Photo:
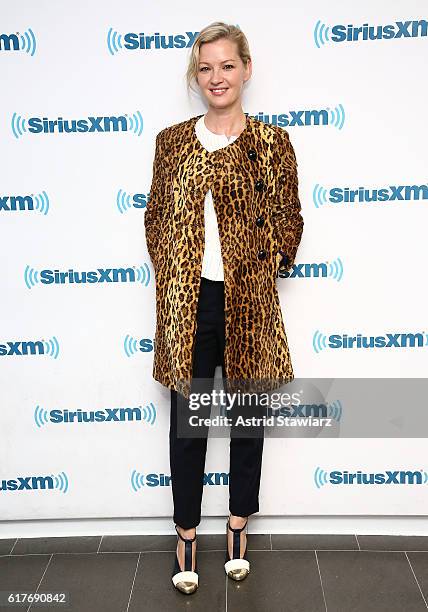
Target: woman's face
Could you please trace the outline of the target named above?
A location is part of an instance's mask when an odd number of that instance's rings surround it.
[[[239,56],[236,43],[227,39],[220,39],[214,42],[203,43],[200,48],[197,81],[202,94],[211,107],[224,109],[235,105],[240,100],[244,82],[250,78],[252,69],[250,59],[246,68]]]

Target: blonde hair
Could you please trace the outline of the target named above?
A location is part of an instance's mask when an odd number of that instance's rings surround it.
[[[202,44],[216,41],[223,38],[236,42],[238,53],[245,67],[251,58],[248,41],[245,35],[238,26],[230,25],[223,22],[214,22],[201,30],[195,40],[191,49],[188,66],[186,74],[187,90],[191,89],[197,91],[192,85],[194,80],[197,84],[197,76],[198,72],[200,48]]]

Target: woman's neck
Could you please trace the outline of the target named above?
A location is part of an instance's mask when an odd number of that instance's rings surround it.
[[[204,118],[204,122],[207,129],[216,134],[221,135],[225,135],[229,138],[232,136],[239,136],[246,127],[246,117],[241,108],[239,111],[227,110],[224,112],[219,113],[216,111],[208,110]]]

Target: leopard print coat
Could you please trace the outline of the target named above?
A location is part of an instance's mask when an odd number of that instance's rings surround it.
[[[227,390],[259,391],[276,389],[294,378],[276,283],[277,272],[292,268],[303,230],[303,221],[298,193],[297,162],[287,131],[247,115],[245,129],[231,144],[210,153],[199,142],[194,129],[195,124],[202,114],[163,129],[157,135],[151,188],[144,219],[147,249],[153,264],[156,284],[156,328],[154,348],[153,378],[163,385],[180,393],[188,399],[191,388],[194,341],[197,323],[196,318],[204,244],[204,201],[206,192],[211,188],[218,225],[224,271],[226,345],[224,361]]]

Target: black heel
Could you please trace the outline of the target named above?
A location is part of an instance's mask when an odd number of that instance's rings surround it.
[[[230,516],[226,524],[226,552],[225,563],[224,565],[226,574],[231,578],[237,581],[245,579],[250,571],[250,564],[247,555],[247,544],[246,544],[243,558],[240,557],[240,533],[244,530],[248,522],[248,518],[243,528],[230,528],[230,522]],[[228,529],[233,532],[233,556],[231,560],[228,550]]]
[[[196,591],[198,587],[198,583],[197,562],[195,557],[195,571],[192,571],[192,544],[196,539],[196,533],[193,539],[189,539],[183,538],[177,529],[177,525],[175,525],[176,532],[180,539],[185,542],[185,555],[184,570],[181,570],[178,559],[177,552],[175,554],[174,566],[172,576],[172,581],[175,587],[180,591],[186,594],[190,594]]]

